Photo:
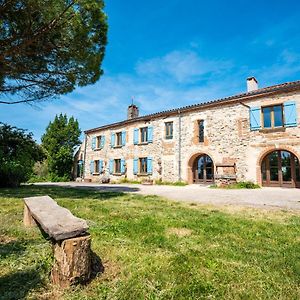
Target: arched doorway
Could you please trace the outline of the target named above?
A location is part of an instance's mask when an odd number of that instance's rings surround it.
[[[205,154],[201,154],[195,158],[192,169],[193,177],[193,182],[196,183],[212,183],[214,180],[214,165],[212,160],[211,157]]]
[[[299,161],[297,157],[292,153],[288,151],[284,150],[276,150],[266,155],[262,161],[261,167],[262,185],[265,186],[293,187],[300,187],[300,170]]]

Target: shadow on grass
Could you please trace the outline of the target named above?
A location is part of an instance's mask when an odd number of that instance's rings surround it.
[[[33,289],[39,286],[43,283],[38,271],[33,269],[29,269],[25,270],[5,275],[0,277],[0,299],[6,300],[15,299],[26,299],[27,294]]]
[[[40,186],[32,185],[26,185],[16,188],[0,188],[0,197],[11,198],[20,198],[37,196],[48,195],[54,199],[61,198],[67,198],[76,200],[79,199],[86,198],[98,200],[107,200],[114,197],[123,196],[125,192],[131,192],[138,191],[138,188],[132,188],[119,186],[109,187],[84,187],[86,186],[76,188],[69,186],[61,187],[49,185],[38,185]]]
[[[3,259],[11,255],[16,254],[20,254],[25,251],[26,247],[26,243],[25,243],[22,241],[10,241],[8,242],[1,242],[0,245],[0,258]]]

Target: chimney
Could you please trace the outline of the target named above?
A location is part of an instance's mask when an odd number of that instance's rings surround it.
[[[248,77],[247,80],[247,92],[250,92],[258,89],[258,82],[255,77]]]
[[[128,105],[127,117],[128,121],[130,119],[137,118],[139,115],[139,110],[137,106],[133,104],[132,103],[129,107]]]

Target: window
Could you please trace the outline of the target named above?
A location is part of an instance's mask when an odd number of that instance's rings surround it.
[[[118,132],[117,134],[116,132],[116,146],[122,146],[122,132]]]
[[[199,120],[198,123],[198,132],[199,142],[204,142],[204,120]]]
[[[100,171],[99,164],[99,160],[95,160],[94,163],[94,173],[99,173]]]
[[[141,143],[144,143],[148,142],[148,127],[144,127],[140,129]]]
[[[265,107],[262,108],[263,124],[264,128],[269,128],[282,127],[283,125],[283,109],[282,105],[277,105],[273,106]]]
[[[101,142],[102,136],[97,136],[96,139],[96,147],[98,150],[101,146]]]
[[[114,160],[115,164],[114,173],[121,173],[121,159],[116,159]]]
[[[140,158],[139,161],[139,167],[140,165],[139,170],[140,170],[139,173],[143,174],[147,174],[147,158]]]
[[[165,125],[165,135],[166,139],[172,139],[173,137],[173,122],[166,122]]]

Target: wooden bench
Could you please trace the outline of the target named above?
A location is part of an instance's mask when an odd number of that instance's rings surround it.
[[[24,198],[24,225],[27,227],[39,225],[42,230],[50,237],[53,245],[54,263],[51,273],[51,278],[53,283],[65,287],[75,283],[80,283],[88,281],[91,275],[91,238],[88,232],[88,226],[86,221],[76,217],[67,209],[60,206],[49,196]]]

